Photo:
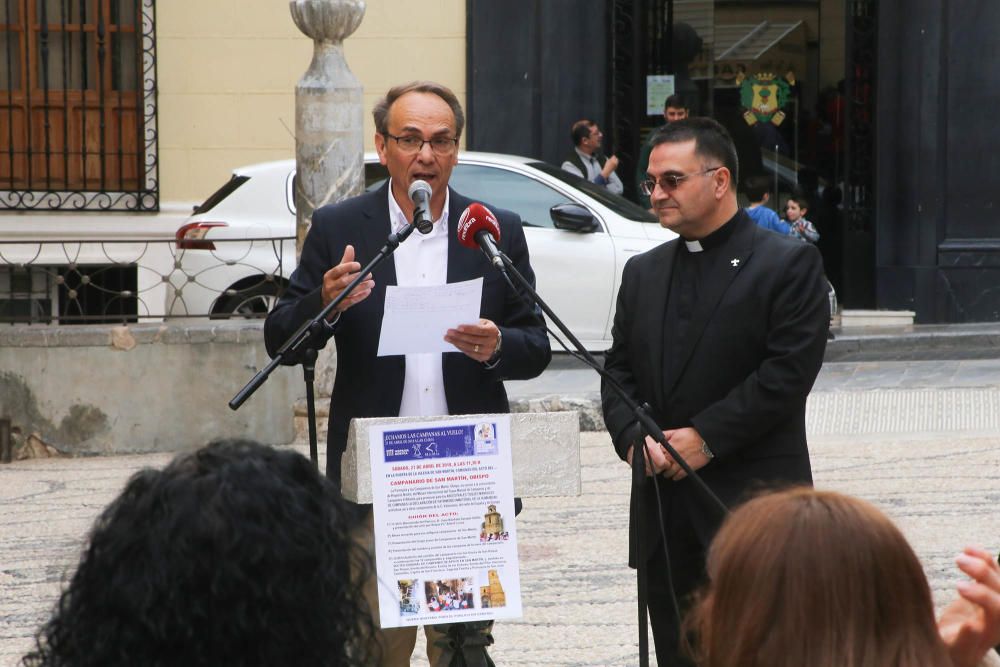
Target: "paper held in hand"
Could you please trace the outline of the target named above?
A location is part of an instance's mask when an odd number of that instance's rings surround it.
[[[454,352],[458,349],[444,340],[445,332],[462,324],[474,324],[479,322],[483,281],[481,277],[466,281],[426,287],[387,286],[385,304],[377,355],[382,356],[423,353]]]

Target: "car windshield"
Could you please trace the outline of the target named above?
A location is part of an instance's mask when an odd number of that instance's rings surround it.
[[[584,192],[618,215],[632,221],[654,223],[658,221],[656,216],[640,206],[618,195],[609,192],[605,187],[594,184],[580,177],[549,164],[542,162],[530,162],[529,166],[556,178],[568,185]]]
[[[230,195],[245,182],[249,180],[249,176],[234,175],[226,183],[211,195],[202,203],[193,209],[194,214],[205,213],[213,208]]]

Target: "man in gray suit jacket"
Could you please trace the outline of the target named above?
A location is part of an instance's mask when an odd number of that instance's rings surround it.
[[[724,503],[731,506],[755,488],[812,482],[805,432],[805,401],[822,363],[829,316],[821,259],[814,247],[757,227],[739,207],[736,200],[737,159],[732,140],[722,126],[708,118],[691,118],[662,127],[653,137],[645,188],[662,225],[681,237],[630,259],[624,270],[605,367],[638,403],[646,402],[667,440]],[[649,611],[659,665],[687,665],[679,649],[680,624],[670,599],[671,587],[684,610],[686,599],[703,580],[705,552],[723,517],[661,446],[644,438],[631,412],[606,383],[601,387],[605,419],[619,457],[631,463],[635,447],[647,442],[646,475],[659,475],[667,553],[662,546],[656,500],[650,478],[632,497],[630,563],[648,576]],[[640,517],[634,506],[641,499],[643,509]]]

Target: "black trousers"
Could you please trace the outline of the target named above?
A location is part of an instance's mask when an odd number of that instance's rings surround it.
[[[647,604],[658,667],[694,667],[682,638],[682,626],[683,618],[690,607],[694,596],[705,582],[705,563],[706,549],[684,516],[668,515],[666,534],[670,557],[669,566],[659,535],[646,537],[657,540],[659,546],[647,562],[646,572],[648,588]],[[668,582],[668,572],[680,607],[681,619],[675,614]]]

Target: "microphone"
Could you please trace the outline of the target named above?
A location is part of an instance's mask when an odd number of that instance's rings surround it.
[[[433,228],[433,222],[430,216],[430,200],[432,193],[432,188],[425,180],[415,180],[408,189],[408,196],[415,206],[414,217],[413,223],[422,234],[429,234]]]
[[[461,215],[458,225],[457,232],[458,240],[462,245],[473,249],[480,248],[494,266],[501,271],[505,271],[505,266],[495,243],[500,240],[500,225],[495,215],[480,203],[476,202],[467,207]]]

